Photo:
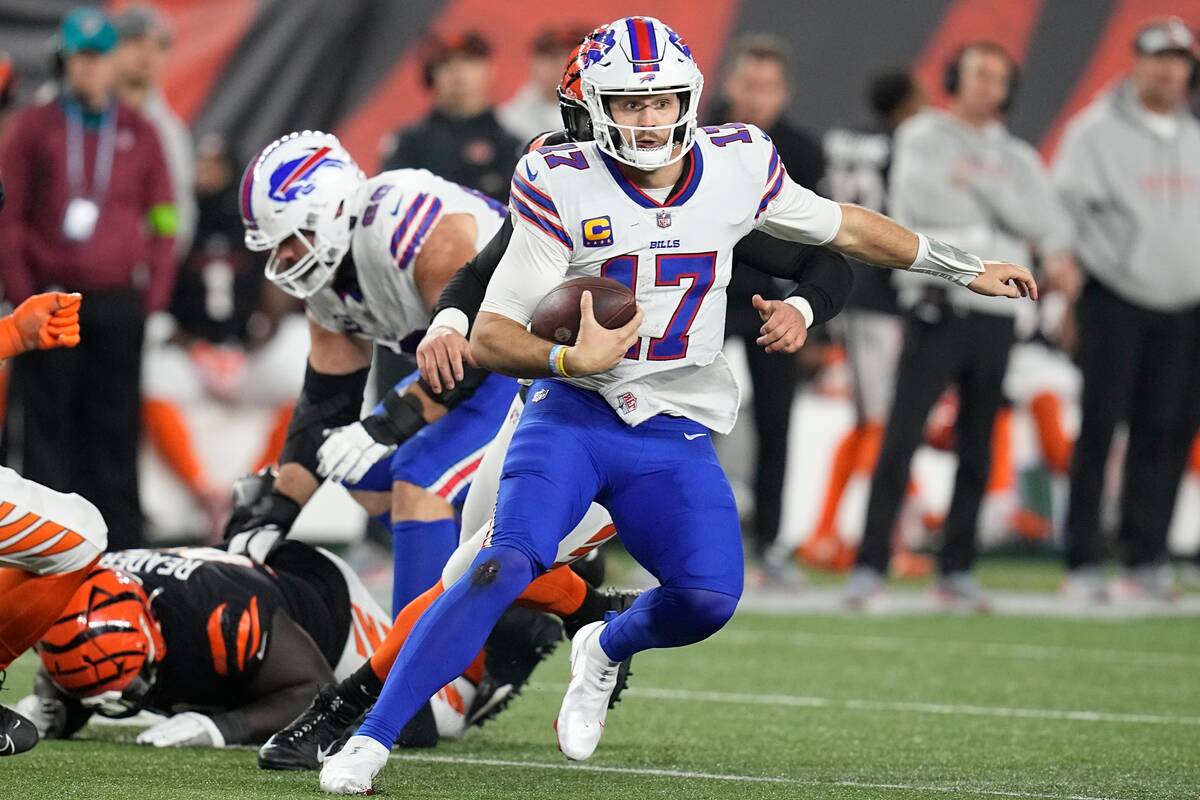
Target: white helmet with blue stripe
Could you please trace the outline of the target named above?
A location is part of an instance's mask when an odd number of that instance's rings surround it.
[[[580,85],[584,104],[591,118],[595,138],[601,150],[617,160],[640,169],[651,170],[680,160],[693,145],[703,78],[683,37],[655,18],[636,16],[619,19],[592,35],[581,50]],[[669,94],[680,94],[681,110],[679,119],[670,125],[649,127],[617,126],[606,105],[614,96]],[[670,136],[666,144],[651,148],[637,146],[637,132],[668,131]]]
[[[331,282],[338,266],[348,251],[359,205],[358,200],[366,185],[365,175],[335,136],[317,131],[303,131],[290,133],[272,143],[248,165],[239,188],[246,247],[254,251],[272,251],[265,271],[266,277],[287,293],[301,299],[309,298]],[[308,252],[292,263],[280,258],[279,246],[294,235]]]

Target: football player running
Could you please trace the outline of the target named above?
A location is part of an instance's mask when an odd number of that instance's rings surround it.
[[[490,539],[466,571],[421,617],[359,732],[322,768],[321,788],[336,793],[369,793],[397,732],[428,696],[469,662],[500,614],[554,559],[560,541],[596,500],[610,512],[626,547],[660,582],[615,619],[586,626],[573,638],[570,681],[556,724],[560,749],[572,760],[588,759],[599,743],[618,664],[640,650],[688,645],[712,635],[730,619],[742,591],[743,570],[740,534],[734,498],[713,450],[710,432],[728,432],[736,417],[738,391],[720,351],[733,244],[755,227],[787,240],[824,244],[868,263],[935,274],[989,296],[1037,296],[1031,273],[1011,264],[990,262],[913,232],[874,212],[829,201],[790,181],[771,142],[755,127],[735,123],[696,131],[696,115],[703,79],[684,40],[656,19],[633,17],[615,21],[589,52],[580,78],[596,141],[542,149],[523,158],[514,176],[511,206],[517,223],[471,336],[472,353],[481,366],[518,377],[549,378],[534,385],[506,457]],[[526,329],[536,303],[565,278],[602,274],[627,282],[636,293],[640,311],[627,325],[611,331],[596,324],[586,292],[581,302],[582,323],[576,344],[567,348],[536,338]],[[587,221],[605,218],[614,235],[597,243],[577,237]]]
[[[820,247],[787,242],[753,231],[735,246],[735,259],[776,277],[798,282],[788,301],[762,301],[764,328],[760,346],[792,353],[803,344],[809,326],[823,322],[841,310],[852,284],[850,269],[844,257]],[[426,608],[465,572],[486,539],[505,454],[526,399],[523,392],[514,397],[504,422],[479,465],[462,510],[462,542],[442,571],[441,580],[400,611],[388,636],[369,661],[373,674],[386,676],[412,628]],[[432,389],[453,388],[464,373],[469,349],[466,334],[514,230],[508,218],[496,236],[445,285],[428,332],[417,349],[418,366]],[[636,594],[627,592],[596,593],[577,579],[568,566],[593,554],[616,531],[605,508],[593,503],[581,522],[561,540],[553,568],[534,580],[517,599],[518,605],[559,615],[568,637],[611,610],[624,610]],[[356,676],[324,691],[311,708],[272,738],[265,748],[294,761],[343,736],[337,719],[321,710],[336,702],[354,703],[363,685]],[[558,91],[565,129],[537,136],[529,149],[592,139],[591,124],[579,90],[580,56],[603,28],[595,30],[570,56]],[[480,692],[469,719],[478,725],[499,711],[520,690],[520,672],[511,673],[502,652],[510,649],[514,634],[504,620],[488,640],[486,662],[493,685]],[[610,704],[616,702],[630,668],[628,659],[620,666]]]

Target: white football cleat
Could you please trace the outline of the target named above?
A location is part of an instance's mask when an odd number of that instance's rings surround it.
[[[347,795],[356,794],[361,795],[374,794],[373,781],[386,765],[390,750],[369,736],[353,735],[340,751],[323,762],[320,773],[320,789],[328,793]]]
[[[571,678],[555,724],[559,748],[568,759],[578,761],[586,760],[593,754],[602,736],[611,695],[616,687],[620,662],[610,661],[599,645],[599,637],[607,622],[594,622],[581,628],[572,641],[570,660]]]

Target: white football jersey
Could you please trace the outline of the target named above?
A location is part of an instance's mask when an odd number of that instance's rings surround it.
[[[482,194],[443,179],[426,170],[402,169],[382,173],[368,182],[352,239],[349,259],[355,269],[354,281],[338,280],[306,301],[308,315],[323,328],[368,338],[399,353],[406,339],[415,340],[428,324],[429,314],[415,281],[413,267],[421,247],[441,217],[453,214],[471,214],[476,223],[476,252],[498,232],[507,212],[502,204]]]
[[[614,370],[569,382],[601,393],[627,424],[635,425],[661,412],[686,416],[722,433],[732,429],[739,402],[737,384],[721,352],[724,339],[726,300],[734,245],[754,227],[793,241],[824,244],[834,237],[842,220],[839,206],[790,181],[771,140],[753,125],[732,124],[703,128],[685,161],[683,177],[661,203],[628,181],[617,164],[592,142],[543,147],[523,157],[514,175],[510,202],[515,234],[491,284],[482,309],[527,323],[537,302],[563,279],[601,275],[631,286],[645,315],[640,340]]]

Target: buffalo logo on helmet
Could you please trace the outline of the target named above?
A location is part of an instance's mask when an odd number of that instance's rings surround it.
[[[340,169],[346,166],[344,161],[328,155],[333,148],[323,146],[306,156],[284,162],[270,174],[268,195],[271,199],[281,202],[290,202],[300,196],[311,193],[316,187],[310,180],[317,170],[329,166]]]
[[[672,29],[666,28],[668,35],[668,41],[673,45],[686,57],[690,59],[693,58],[691,50],[683,36]]]
[[[580,51],[579,57],[585,67],[590,64],[602,61],[616,43],[616,32],[608,26],[604,26],[595,30],[589,35]]]

